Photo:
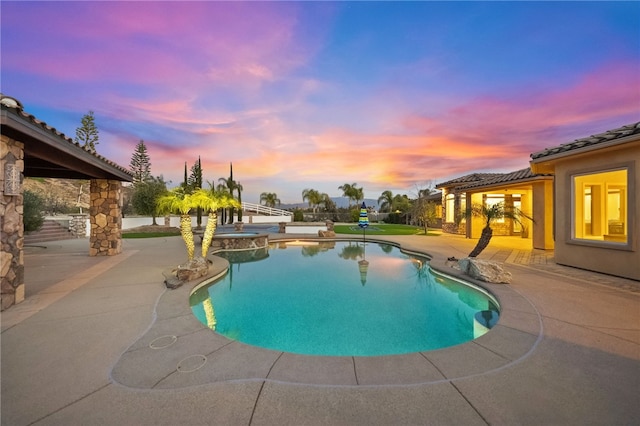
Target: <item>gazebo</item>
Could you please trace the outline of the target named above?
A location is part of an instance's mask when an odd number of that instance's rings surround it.
[[[90,180],[90,204],[89,213],[90,223],[89,256],[116,255],[122,251],[121,231],[122,181],[130,182],[133,178],[130,171],[103,157],[82,147],[59,131],[25,112],[21,103],[14,98],[0,94],[0,137],[1,141],[0,162],[0,210],[2,214],[1,259],[1,310],[24,300],[23,219],[23,195],[22,182],[24,177],[42,177]]]

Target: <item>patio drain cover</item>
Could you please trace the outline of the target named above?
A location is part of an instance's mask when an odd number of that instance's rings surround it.
[[[172,345],[173,344],[177,341],[177,337],[174,335],[165,335],[167,336],[162,336],[155,339],[149,344],[149,347],[153,349],[162,349]]]
[[[177,370],[179,372],[192,372],[197,370],[201,368],[206,362],[207,358],[203,355],[192,355],[182,360],[178,363]]]

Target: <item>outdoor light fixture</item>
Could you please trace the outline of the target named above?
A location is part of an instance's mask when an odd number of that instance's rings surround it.
[[[19,168],[14,164],[6,164],[4,174],[4,195],[13,196],[20,195],[21,191],[21,174]]]

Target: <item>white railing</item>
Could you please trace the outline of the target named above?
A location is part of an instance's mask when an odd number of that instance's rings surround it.
[[[245,211],[250,211],[270,216],[293,216],[292,212],[280,209],[274,208],[252,203],[242,202],[242,209]]]

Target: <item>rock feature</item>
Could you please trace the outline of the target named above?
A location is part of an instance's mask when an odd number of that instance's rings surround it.
[[[507,284],[511,282],[512,276],[510,272],[504,270],[503,266],[495,262],[466,257],[468,258],[459,259],[458,264],[461,271],[473,278],[490,283],[502,283]]]
[[[319,230],[318,232],[318,236],[320,237],[333,238],[336,236],[335,232],[332,230],[323,231],[325,230]]]
[[[209,274],[209,267],[210,261],[201,257],[197,257],[189,261],[184,264],[180,265],[169,273],[165,273],[165,284],[167,288],[174,289],[179,287],[188,282],[193,281],[205,276]]]

